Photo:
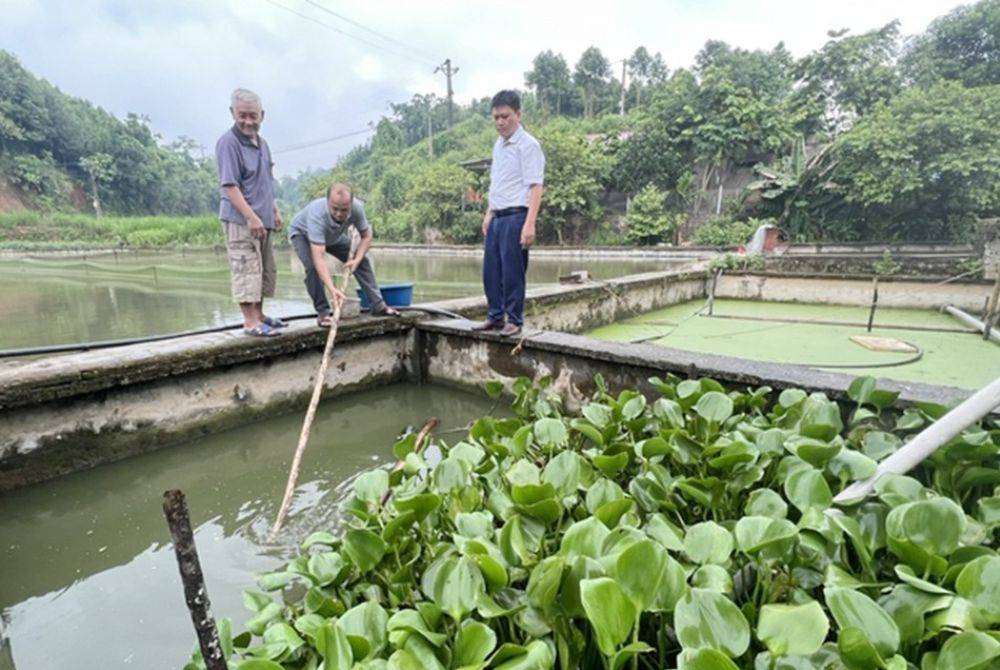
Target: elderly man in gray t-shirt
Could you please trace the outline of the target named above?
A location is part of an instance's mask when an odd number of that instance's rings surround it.
[[[399,316],[399,312],[386,304],[377,283],[372,265],[367,256],[373,237],[372,229],[366,218],[363,203],[354,197],[350,187],[341,183],[334,183],[328,189],[326,197],[313,200],[294,217],[289,228],[289,239],[305,269],[305,285],[316,309],[319,326],[327,327],[331,325],[331,309],[324,288],[339,302],[345,298],[343,292],[335,286],[326,264],[326,253],[333,255],[348,266],[369,299],[372,314],[387,316]],[[353,226],[359,233],[360,241],[354,258],[348,260],[351,244],[347,226]]]
[[[267,337],[279,334],[278,329],[286,325],[282,320],[264,315],[263,298],[274,297],[277,273],[271,234],[281,230],[282,221],[273,192],[273,162],[268,144],[258,132],[265,116],[258,94],[246,89],[237,89],[232,93],[230,111],[235,124],[217,141],[215,152],[220,184],[220,203],[219,216],[225,236],[232,277],[232,293],[242,312],[246,335]]]

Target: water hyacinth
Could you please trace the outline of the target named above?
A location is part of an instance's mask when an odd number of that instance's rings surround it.
[[[392,473],[380,468],[360,477],[343,505],[343,527],[313,533],[285,569],[264,575],[243,600],[252,614],[239,636],[220,626],[230,666],[237,670],[423,668],[441,669],[648,668],[765,670],[907,668],[950,670],[994,667],[1000,660],[1000,562],[995,531],[1000,523],[1000,428],[995,420],[967,429],[910,475],[883,477],[869,498],[832,510],[832,497],[850,483],[871,476],[877,461],[898,449],[911,434],[943,414],[945,408],[923,404],[896,411],[895,398],[864,377],[850,387],[851,405],[799,390],[727,389],[711,379],[685,380],[650,379],[659,394],[649,398],[631,390],[612,396],[597,379],[598,391],[577,416],[565,416],[547,381],[514,383],[513,417],[481,417],[458,444],[437,443],[440,459],[414,453],[412,437],[397,444],[394,453],[406,466]],[[197,651],[188,669],[204,668]],[[491,382],[486,391],[499,397],[501,386]]]

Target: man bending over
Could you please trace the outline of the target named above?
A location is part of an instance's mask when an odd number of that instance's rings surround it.
[[[335,286],[326,263],[326,253],[331,254],[345,264],[355,276],[369,300],[372,314],[383,316],[399,316],[399,312],[386,304],[379,289],[371,262],[366,256],[374,235],[366,217],[363,203],[354,197],[350,187],[342,183],[334,183],[328,188],[326,197],[313,200],[294,217],[289,228],[289,239],[305,270],[304,282],[317,313],[318,325],[328,328],[331,324],[331,310],[326,291],[339,303],[345,299],[344,293]],[[347,226],[353,226],[359,233],[360,241],[354,258],[349,260],[351,244]]]

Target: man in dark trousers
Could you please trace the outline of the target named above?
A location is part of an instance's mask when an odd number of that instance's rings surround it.
[[[485,239],[483,283],[488,305],[487,320],[474,326],[472,330],[495,331],[505,337],[517,337],[522,331],[528,257],[528,250],[536,237],[536,222],[542,197],[545,160],[540,144],[520,126],[521,108],[519,95],[515,91],[503,90],[495,95],[491,104],[494,125],[500,136],[493,147],[488,209],[481,224]]]
[[[293,218],[289,228],[290,242],[305,269],[305,285],[315,307],[319,326],[328,327],[332,325],[330,305],[325,290],[338,302],[345,299],[343,292],[335,286],[326,264],[326,253],[333,255],[348,266],[368,298],[372,314],[383,316],[399,316],[399,312],[386,304],[379,288],[371,262],[367,256],[373,237],[372,229],[366,217],[363,203],[354,196],[350,187],[342,183],[334,183],[328,188],[326,197],[313,200]],[[347,226],[355,227],[361,237],[354,257],[348,260],[351,244]]]

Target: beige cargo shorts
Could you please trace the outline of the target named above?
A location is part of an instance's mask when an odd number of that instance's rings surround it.
[[[277,271],[272,242],[273,231],[269,231],[263,240],[252,238],[248,225],[222,220],[222,226],[226,242],[231,273],[232,293],[234,301],[238,303],[260,303],[264,297],[273,297],[275,292]]]

